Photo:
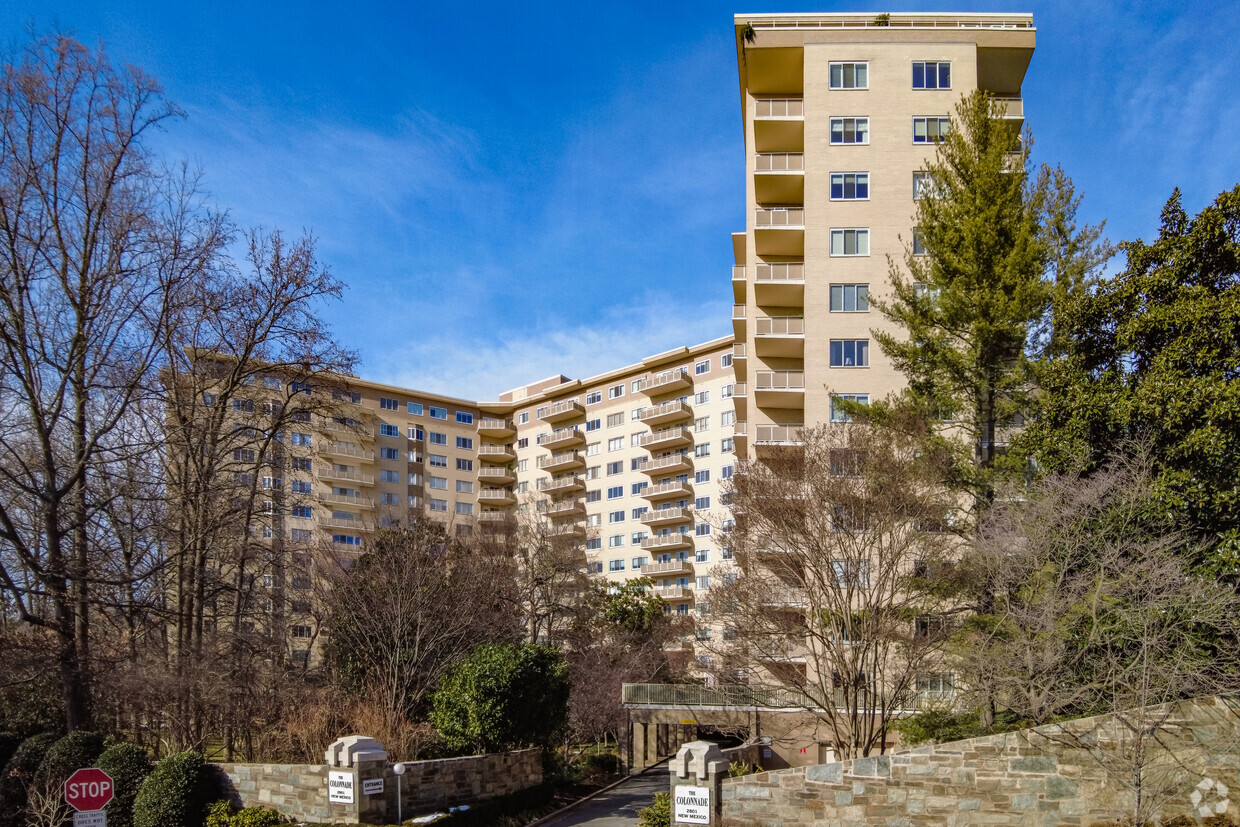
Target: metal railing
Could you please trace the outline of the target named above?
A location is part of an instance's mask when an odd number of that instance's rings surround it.
[[[652,509],[643,514],[640,519],[641,523],[647,525],[663,522],[670,520],[681,521],[692,521],[694,513],[692,509],[676,507]]]
[[[554,479],[540,479],[537,484],[537,490],[551,492],[571,488],[583,485],[585,483],[580,477],[574,476]]]
[[[768,390],[804,390],[804,371],[757,371],[755,378],[755,390],[759,391]]]
[[[824,698],[816,698],[799,689],[774,686],[720,685],[712,686],[669,684],[627,684],[622,684],[622,702],[627,706],[699,709],[748,709],[821,710]],[[862,688],[859,699],[862,706],[878,710],[892,707],[895,714],[904,715],[920,709],[948,704],[954,700],[955,692],[951,690],[910,692],[893,705],[893,697]],[[830,702],[840,709],[847,707],[845,690],[835,689],[830,692]]]
[[[537,468],[550,468],[582,461],[583,458],[580,452],[574,451],[556,453],[546,456],[538,457],[537,464]]]
[[[657,430],[641,436],[639,442],[639,447],[645,447],[662,442],[679,439],[692,441],[692,433],[685,427],[682,426]]]
[[[796,207],[786,208],[760,208],[756,210],[755,224],[759,227],[787,227],[804,228],[804,208]]]
[[[676,481],[659,484],[645,488],[642,492],[642,496],[646,498],[652,498],[662,496],[672,496],[679,495],[692,496],[692,489],[689,483]]]
[[[787,171],[804,172],[804,162],[803,153],[785,152],[774,152],[772,153],[758,153],[755,157],[755,171],[759,172],[772,171]]]
[[[881,21],[875,14],[847,13],[807,17],[794,14],[746,19],[747,23],[757,30],[800,29],[880,28],[942,28],[965,29],[983,28],[1006,29],[1034,29],[1032,15],[953,14],[947,15],[932,13],[909,13],[891,14]]]
[[[755,118],[804,118],[804,103],[802,98],[764,98],[755,100]]]
[[[641,565],[640,570],[642,575],[663,575],[670,574],[687,573],[691,574],[693,571],[693,561],[687,560],[679,560],[666,562]]]
[[[795,425],[758,425],[756,431],[756,442],[770,444],[802,444],[803,440],[801,434],[804,424]]]
[[[484,418],[479,420],[478,427],[479,430],[515,430],[514,422],[510,419]]]
[[[494,456],[507,458],[514,455],[513,449],[507,446],[501,445],[490,445],[484,444],[479,447],[479,457],[485,457]]]
[[[756,271],[756,281],[760,282],[771,281],[804,281],[804,262],[777,262],[775,263],[758,263]]]
[[[692,539],[691,535],[680,533],[671,534],[645,538],[641,540],[641,547],[644,549],[651,549],[669,546],[692,545]]]
[[[691,381],[691,375],[687,369],[683,367],[661,372],[640,380],[639,390],[644,392],[655,389],[661,386],[675,383],[683,381],[687,379]]]
[[[693,597],[693,593],[692,589],[685,587],[674,586],[672,587],[655,587],[652,591],[654,594],[664,599],[678,600],[689,599]]]
[[[775,317],[760,317],[755,320],[756,325],[755,336],[793,336],[804,335],[804,318],[799,316],[779,316]]]
[[[652,459],[641,466],[641,470],[648,472],[656,472],[662,469],[679,466],[683,463],[688,463],[690,459],[687,455],[681,454],[674,454],[669,456]]]
[[[673,400],[642,409],[639,415],[639,420],[644,422],[650,419],[669,414],[682,413],[687,416],[692,416],[692,410],[690,406],[685,403],[678,400]]]

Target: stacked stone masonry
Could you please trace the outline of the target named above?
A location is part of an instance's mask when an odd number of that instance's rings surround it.
[[[396,819],[397,778],[390,763],[364,763],[351,770],[323,765],[218,764],[228,781],[232,798],[237,805],[271,807],[294,819],[326,823],[360,823],[383,824]],[[401,814],[406,818],[514,793],[542,783],[542,753],[538,748],[517,752],[405,763],[405,772],[400,780]],[[329,770],[355,772],[355,802],[350,805],[329,802],[327,788]],[[383,795],[366,796],[361,793],[361,779],[384,779]]]
[[[840,827],[863,824],[908,827],[936,825],[1091,825],[1117,822],[1130,799],[1114,778],[1125,762],[1114,763],[1126,740],[1125,729],[1109,715],[1024,731],[893,752],[885,755],[758,774],[722,782],[723,824],[733,827]],[[1240,702],[1209,697],[1168,708],[1172,715],[1158,727],[1158,738],[1171,748],[1151,761],[1161,768],[1150,772],[1147,784],[1170,790],[1161,809],[1164,817],[1191,815],[1198,823],[1209,816],[1240,813]],[[1108,775],[1099,758],[1113,761],[1112,775]]]

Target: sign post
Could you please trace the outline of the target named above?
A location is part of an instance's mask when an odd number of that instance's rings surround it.
[[[75,771],[65,783],[64,799],[76,811],[74,817],[74,827],[106,827],[106,813],[104,809],[114,796],[114,784],[112,779],[100,769],[86,768]]]

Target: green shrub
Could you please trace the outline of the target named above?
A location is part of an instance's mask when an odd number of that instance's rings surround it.
[[[291,822],[284,815],[273,809],[260,807],[242,809],[232,817],[230,827],[277,827]]]
[[[132,827],[134,802],[142,783],[152,770],[152,762],[144,749],[128,743],[117,743],[105,749],[94,765],[108,774],[114,782],[114,798],[106,807],[107,818],[109,827]]]
[[[79,730],[59,738],[49,748],[40,764],[36,777],[36,783],[46,789],[62,786],[67,779],[76,770],[93,766],[95,762],[104,750],[104,738],[101,734]]]
[[[219,798],[219,784],[214,770],[199,753],[183,752],[161,760],[143,782],[134,803],[133,816],[133,827],[204,827],[209,803]]]
[[[232,827],[232,820],[235,813],[235,808],[229,800],[220,800],[211,804],[208,809],[205,821],[205,827]]]
[[[9,827],[22,824],[21,812],[26,807],[28,788],[34,781],[39,768],[52,745],[59,740],[59,733],[47,732],[31,736],[21,743],[6,764],[0,776],[0,826]]]
[[[671,827],[671,799],[669,793],[657,793],[654,797],[651,805],[639,811],[639,827]]]
[[[601,753],[599,754],[588,754],[582,757],[581,763],[586,774],[601,775],[618,775],[624,770],[623,762],[619,756],[613,753]]]

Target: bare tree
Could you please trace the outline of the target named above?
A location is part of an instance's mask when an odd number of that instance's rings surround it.
[[[157,330],[169,316],[171,295],[217,251],[224,240],[218,217],[188,210],[176,178],[156,169],[142,143],[147,132],[178,113],[153,80],[135,69],[113,68],[101,51],[92,51],[64,36],[37,40],[4,62],[0,103],[0,357],[0,583],[22,620],[54,630],[66,722],[70,730],[90,725],[92,602],[100,573],[116,570],[107,563],[116,552],[99,524],[99,500],[110,488],[113,469],[131,456],[151,456],[153,446],[120,426],[139,400],[147,397],[161,353]]]
[[[737,522],[730,541],[741,569],[738,577],[719,570],[710,605],[723,631],[706,644],[726,683],[741,678],[783,690],[765,695],[813,712],[832,735],[838,755],[848,758],[883,749],[890,724],[915,702],[918,680],[947,671],[940,661],[952,606],[936,584],[954,549],[947,526],[955,504],[940,485],[947,458],[919,452],[919,440],[905,432],[859,424],[835,425],[802,430],[798,446],[747,464],[733,479],[730,495]]]

